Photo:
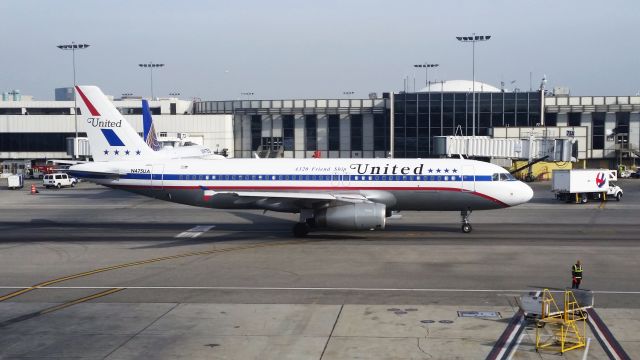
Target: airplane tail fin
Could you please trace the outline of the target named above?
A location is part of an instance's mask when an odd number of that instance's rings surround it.
[[[82,99],[78,103],[81,110],[80,123],[79,127],[87,133],[91,151],[94,161],[107,161],[132,160],[157,157],[156,153],[151,149],[97,86],[76,86],[77,95]]]
[[[161,149],[156,133],[148,102],[147,100],[143,99],[142,102],[143,127],[144,131],[144,139],[147,144],[152,150],[157,151]]]

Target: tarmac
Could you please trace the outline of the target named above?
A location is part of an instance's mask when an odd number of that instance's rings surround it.
[[[0,359],[140,359],[486,359],[518,310],[515,297],[545,288],[561,290],[570,285],[570,266],[580,258],[586,271],[582,287],[593,290],[597,311],[630,358],[640,358],[640,274],[635,270],[640,259],[640,227],[637,214],[640,209],[640,180],[618,181],[626,194],[621,202],[566,204],[554,200],[548,182],[532,184],[536,194],[529,204],[502,210],[474,212],[471,216],[472,234],[461,234],[458,212],[402,212],[402,219],[390,220],[385,231],[348,232],[318,231],[301,240],[290,236],[295,215],[256,211],[224,211],[183,206],[83,183],[75,188],[45,190],[39,185],[39,195],[29,195],[30,181],[23,190],[0,191]],[[583,359],[584,349],[576,350],[561,357],[557,352],[535,352],[535,327],[527,326],[509,355],[514,359]],[[593,340],[587,354],[587,359],[609,359],[601,345]],[[493,317],[460,317],[458,311],[495,312]]]

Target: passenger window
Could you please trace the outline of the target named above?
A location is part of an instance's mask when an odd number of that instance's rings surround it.
[[[62,179],[62,176],[60,175],[56,175],[55,178],[58,179]]]

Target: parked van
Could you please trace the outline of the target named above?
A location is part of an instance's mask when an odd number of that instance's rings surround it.
[[[59,188],[69,186],[73,187],[77,184],[77,179],[69,176],[65,173],[53,173],[44,175],[43,180],[43,184],[46,188],[55,187]]]

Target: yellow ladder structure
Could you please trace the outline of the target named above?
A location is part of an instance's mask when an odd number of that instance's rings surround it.
[[[541,319],[539,319],[536,329],[536,351],[543,349],[556,350],[563,354],[568,351],[586,346],[586,314],[581,308],[571,290],[564,290],[564,309],[561,311],[551,293],[548,289],[544,289],[543,293]],[[541,334],[541,330],[545,325],[550,325],[552,334]]]

